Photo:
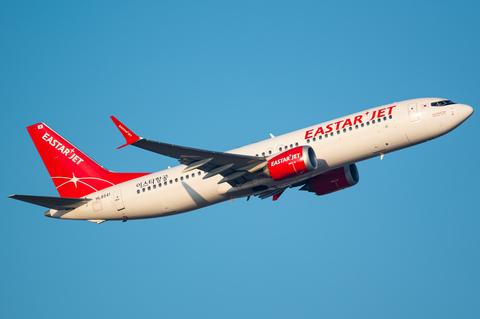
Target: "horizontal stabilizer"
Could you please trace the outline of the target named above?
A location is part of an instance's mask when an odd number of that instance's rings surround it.
[[[45,207],[58,210],[67,209],[73,209],[81,206],[92,200],[91,199],[79,198],[56,197],[44,196],[20,195],[10,195],[9,198],[11,198],[22,201]]]

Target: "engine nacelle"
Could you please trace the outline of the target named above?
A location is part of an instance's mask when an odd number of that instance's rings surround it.
[[[324,195],[356,185],[359,181],[359,177],[358,170],[355,164],[351,164],[346,166],[329,171],[311,178],[307,180],[307,183],[299,190],[306,190],[314,193],[317,195]]]
[[[304,174],[316,169],[317,165],[317,159],[314,150],[309,146],[299,146],[283,152],[270,159],[264,170],[265,174],[276,181],[294,177]]]

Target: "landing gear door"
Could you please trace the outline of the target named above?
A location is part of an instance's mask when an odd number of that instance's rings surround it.
[[[114,191],[114,198],[115,206],[117,210],[117,211],[121,211],[121,210],[125,209],[121,192],[120,188],[119,190]]]

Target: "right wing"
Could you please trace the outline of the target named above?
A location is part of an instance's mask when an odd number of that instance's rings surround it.
[[[261,171],[267,164],[267,158],[261,157],[217,152],[192,148],[148,140],[140,137],[135,134],[119,121],[115,117],[111,117],[117,127],[125,138],[127,143],[119,148],[129,145],[131,145],[170,157],[178,159],[180,163],[187,166],[182,172],[187,172],[194,169],[199,169],[208,173],[202,178],[205,179],[221,174],[224,178],[217,183],[227,182],[232,186],[236,186],[256,178],[260,174],[264,176]]]

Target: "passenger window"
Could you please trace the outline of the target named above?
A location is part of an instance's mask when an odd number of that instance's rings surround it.
[[[389,119],[392,119],[392,115],[391,116],[390,114]]]
[[[297,143],[299,142],[295,143],[296,146],[300,145]]]
[[[312,140],[313,140],[314,143],[316,140],[316,138],[314,136]]]
[[[320,141],[322,139],[322,135],[320,135],[319,138]]]
[[[174,182],[171,180],[168,182],[171,184]]]
[[[310,143],[310,139],[307,139],[307,143]]]
[[[192,178],[195,177],[195,173],[192,173]]]
[[[381,118],[379,118],[378,120],[379,124],[381,122]]]
[[[383,120],[386,121],[387,119],[387,117],[384,117]]]
[[[279,151],[282,152],[282,147],[279,147]]]
[[[140,194],[140,189],[138,189],[137,192],[137,194]]]
[[[364,127],[364,123],[361,123],[361,127]]]
[[[371,125],[370,124],[370,122],[367,122],[367,126]]]
[[[154,189],[156,189],[156,185],[154,183],[153,188]]]
[[[337,134],[340,134],[340,130],[337,130]]]
[[[262,156],[265,156],[265,152],[262,152]]]
[[[165,180],[164,185],[165,186],[167,186],[167,182]]]
[[[344,134],[346,131],[345,127],[343,130]]]
[[[335,134],[332,132],[331,131],[330,136],[333,136]]]
[[[358,125],[355,125],[355,128],[358,129]]]
[[[375,124],[375,120],[374,121],[373,119],[372,124]],[[368,124],[367,123],[367,125],[368,125]]]
[[[328,134],[327,135],[326,133],[325,138],[328,138]]]
[[[199,177],[201,175],[201,171],[199,171],[198,174]]]
[[[184,176],[187,178],[185,179],[189,179],[189,175]]]
[[[148,189],[149,192],[151,189],[151,187],[149,185],[147,189]]]
[[[178,178],[175,178],[175,182],[178,182]]]
[[[293,146],[294,145],[290,144],[290,148],[293,148]]]
[[[142,192],[145,192],[145,188],[142,188]]]
[[[272,153],[272,151],[270,150],[268,152],[270,156]]]
[[[350,125],[349,130],[352,131],[352,127]]]
[[[182,182],[184,178],[182,175],[180,179]]]

